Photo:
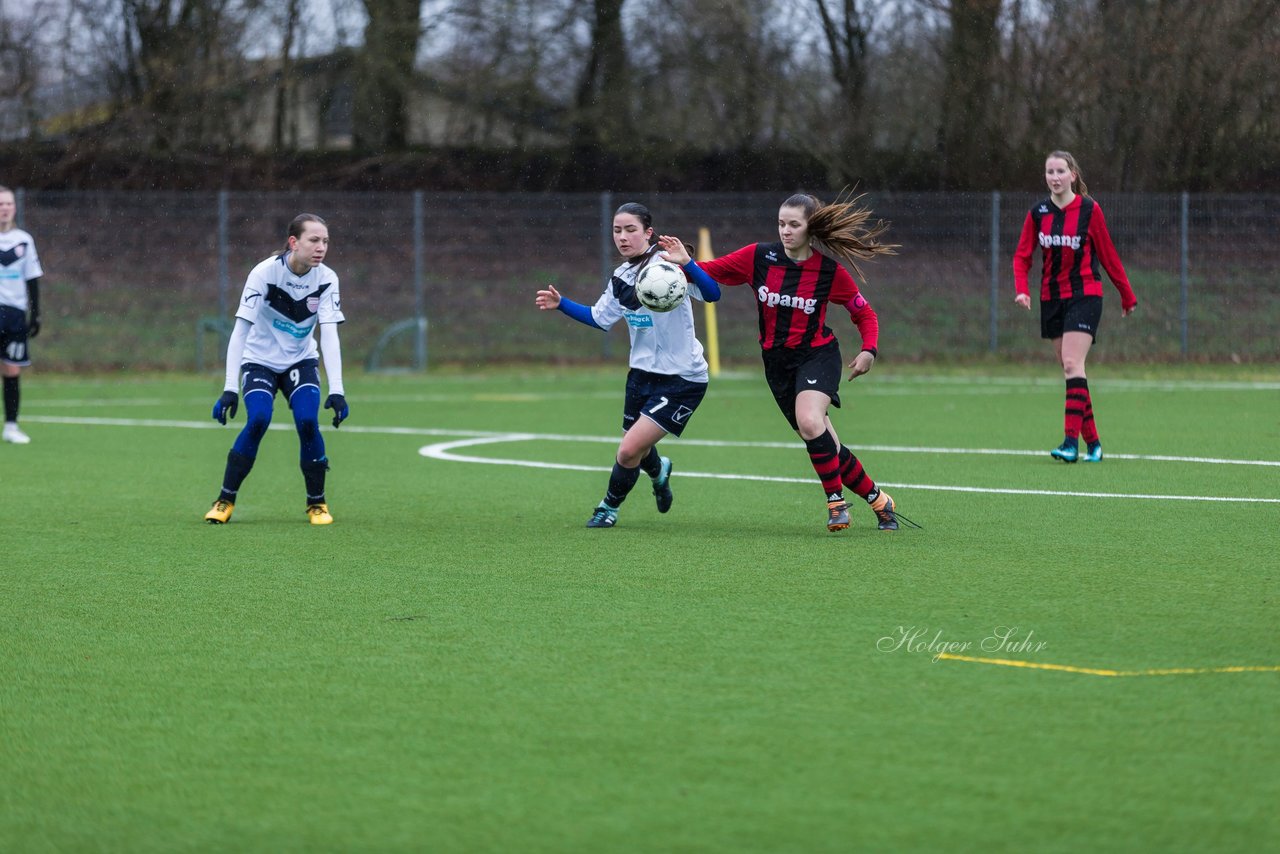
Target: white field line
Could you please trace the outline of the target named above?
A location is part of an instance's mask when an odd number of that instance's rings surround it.
[[[458,462],[608,473],[612,468],[606,467],[470,456],[452,453],[455,448],[521,441],[548,441],[617,444],[618,436],[522,433],[438,428],[347,426],[342,432],[360,434],[464,438],[421,447],[418,452],[425,457]],[[883,482],[890,487],[952,492],[1055,496],[1280,504],[1280,498],[1264,498],[1042,490]],[[213,429],[234,430],[234,425],[223,426],[211,421],[198,421],[58,416],[29,416],[24,421],[53,424],[139,428]],[[883,452],[1009,455],[1016,456],[1043,456],[1045,451],[1006,449],[975,449],[908,446],[851,445],[853,449]],[[1237,465],[1280,466],[1280,461],[1223,459],[1158,455],[1130,455],[1110,454],[1107,459],[1128,459],[1150,461]],[[695,446],[799,450],[804,446],[797,442],[762,442],[676,439],[677,444]],[[681,469],[681,476],[733,480],[811,484],[813,479],[689,471]],[[290,422],[271,424],[270,430],[294,431]]]
[[[1174,380],[1104,378],[1097,380],[1098,388],[1141,391],[1270,391],[1280,390],[1280,380],[1254,381]],[[944,375],[921,375],[923,376],[882,377],[877,380],[884,384],[957,386],[962,387],[1025,387],[1030,386],[1060,389],[1064,381],[1059,377],[1024,377],[992,376],[948,377]]]
[[[882,481],[883,486],[897,488],[969,493],[1074,497],[1245,503],[1280,504],[1280,498],[1263,498],[1103,492],[998,488],[893,482]],[[454,453],[455,449],[510,442],[545,440],[552,437],[535,434],[510,433],[506,435],[475,437],[427,445],[418,450],[422,456],[445,461],[593,472],[610,472],[612,467],[552,463],[519,459],[509,459],[473,456]],[[682,469],[679,476],[684,477],[747,481],[798,483],[812,485],[813,478],[802,478],[695,472]]]
[[[566,434],[542,434],[460,429],[399,427],[373,427],[348,424],[341,432],[386,435],[488,437],[505,437],[518,435],[529,440],[616,444],[621,436],[601,436]],[[23,421],[38,423],[97,426],[142,427],[160,427],[194,429],[231,429],[237,426],[234,420],[225,427],[212,421],[190,421],[155,419],[138,419],[80,416],[26,416]],[[889,453],[1044,457],[1048,451],[1040,450],[863,444],[848,444],[849,449]],[[1262,460],[1164,455],[1108,453],[1106,459],[1274,467],[1280,467],[1280,460]],[[804,444],[794,441],[738,441],[678,438],[673,441],[680,445],[729,448],[802,449]],[[293,430],[292,423],[275,422],[271,430]]]

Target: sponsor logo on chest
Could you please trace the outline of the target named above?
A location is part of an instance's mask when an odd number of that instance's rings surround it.
[[[791,308],[801,311],[806,314],[813,314],[817,306],[817,298],[806,298],[770,291],[767,286],[761,286],[757,292],[759,301],[769,307]]]
[[[303,339],[311,335],[313,328],[311,325],[303,327],[282,318],[277,318],[272,320],[272,327],[279,332],[286,334],[294,338]]]
[[[1043,232],[1039,234],[1039,243],[1043,248],[1060,247],[1068,247],[1074,250],[1079,250],[1081,243],[1081,239],[1079,235],[1057,235],[1047,234]]]

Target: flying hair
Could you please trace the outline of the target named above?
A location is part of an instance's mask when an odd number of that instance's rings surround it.
[[[859,261],[873,260],[879,256],[895,254],[900,245],[881,242],[879,238],[887,231],[889,224],[879,219],[873,226],[867,226],[873,211],[859,204],[866,194],[853,195],[845,189],[833,203],[827,204],[811,194],[801,193],[790,196],[781,206],[799,208],[804,212],[811,241],[818,251],[844,262],[862,279],[866,278]]]

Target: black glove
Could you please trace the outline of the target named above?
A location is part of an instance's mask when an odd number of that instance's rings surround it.
[[[332,409],[334,412],[333,425],[336,429],[349,416],[349,408],[343,394],[330,394],[324,404],[324,409]]]
[[[38,313],[32,313],[28,322],[27,337],[30,338],[34,338],[38,335],[41,328],[41,326]]]
[[[213,419],[225,425],[229,416],[233,420],[238,409],[238,402],[239,398],[237,392],[231,391],[224,391],[213,407],[212,414]]]

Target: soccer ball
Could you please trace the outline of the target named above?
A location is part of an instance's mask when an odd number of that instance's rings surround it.
[[[674,264],[666,261],[656,260],[647,265],[638,276],[635,285],[637,297],[642,304],[653,312],[668,312],[680,305],[685,299],[687,291],[687,281],[681,269]]]

